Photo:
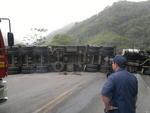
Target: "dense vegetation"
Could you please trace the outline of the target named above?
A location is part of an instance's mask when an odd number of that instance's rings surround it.
[[[72,45],[74,43],[74,39],[71,37],[67,35],[63,34],[60,35],[58,34],[54,36],[50,44],[51,45]]]
[[[58,35],[54,37],[51,43],[67,45],[65,44],[78,44],[76,45],[83,44],[106,45],[111,45],[116,46],[119,48],[135,48],[146,49],[150,49],[150,1],[142,2],[135,2],[121,1],[115,3],[111,6],[110,7],[106,7],[103,11],[96,15],[84,21],[75,24],[66,34],[66,35],[61,36],[64,38],[56,38]],[[60,42],[62,41],[66,41],[64,37],[65,36],[66,36],[68,41],[65,43]],[[59,37],[61,37],[60,34]]]

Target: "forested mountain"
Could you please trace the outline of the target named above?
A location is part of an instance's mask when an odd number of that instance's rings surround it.
[[[103,11],[96,15],[81,22],[75,24],[73,28],[72,28],[67,32],[65,34],[66,36],[71,37],[71,42],[72,40],[75,45],[83,44],[87,44],[102,45],[116,46],[119,48],[135,48],[146,49],[150,49],[150,1],[142,2],[135,2],[121,1],[115,3],[111,6],[105,8]],[[58,39],[57,37],[57,40],[61,40],[61,36],[60,34]],[[55,41],[55,37],[54,36],[53,41],[54,42]],[[62,37],[64,38],[64,33]],[[58,37],[58,35],[55,36]],[[57,43],[60,44],[62,43]]]
[[[64,34],[68,32],[74,25],[74,23],[70,23],[72,24],[69,24],[60,29],[57,30],[51,33],[50,32],[46,38],[46,41],[43,42],[46,42],[41,45],[50,45],[50,43],[56,44],[53,42],[52,42],[53,37],[56,36],[58,36],[60,34]],[[54,41],[57,43],[57,40],[53,40]],[[58,41],[58,43],[59,43],[59,42]]]

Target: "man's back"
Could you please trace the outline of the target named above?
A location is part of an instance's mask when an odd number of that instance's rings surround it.
[[[126,62],[127,62],[126,58],[120,55],[117,55],[113,58],[112,63],[112,68],[114,72],[114,73],[109,76],[104,85],[101,92],[101,96],[105,106],[105,111],[112,113],[135,113],[135,107],[138,90],[138,84],[137,79],[136,77],[125,70]]]
[[[114,89],[112,94],[112,98],[111,103],[112,101],[113,106],[117,106],[119,109],[119,113],[135,113],[135,107],[137,92],[138,91],[137,86],[137,81],[136,77],[125,70],[118,70],[118,71],[111,75],[108,79],[111,79],[114,85]]]

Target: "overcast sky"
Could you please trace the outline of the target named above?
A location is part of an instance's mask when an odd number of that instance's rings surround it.
[[[0,3],[1,3],[0,10],[0,18],[5,17],[7,17],[11,19],[12,27],[12,32],[14,32],[15,39],[20,40],[27,34],[28,34],[29,30],[34,27],[41,28],[47,28],[49,33],[64,26],[73,22],[76,22],[81,21],[98,13],[104,9],[105,7],[110,5],[114,2],[119,1],[120,0],[1,0]],[[5,29],[6,24],[1,24],[3,32],[4,31],[6,31],[6,27]],[[142,1],[146,1],[144,0],[129,0],[132,1],[138,1],[136,2]]]

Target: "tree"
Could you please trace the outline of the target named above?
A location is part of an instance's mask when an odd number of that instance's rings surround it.
[[[45,35],[48,33],[46,33],[48,30],[44,28],[31,28],[29,33],[23,38],[24,44],[28,46],[29,45],[33,45],[31,46],[36,45],[41,45],[43,42],[44,44],[44,42],[46,38]]]
[[[54,36],[50,44],[51,45],[72,45],[73,44],[75,40],[71,37],[65,34],[58,34]]]

